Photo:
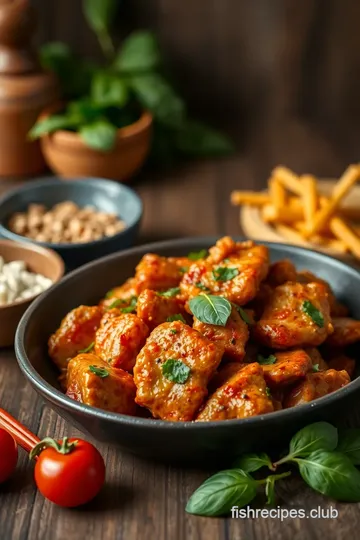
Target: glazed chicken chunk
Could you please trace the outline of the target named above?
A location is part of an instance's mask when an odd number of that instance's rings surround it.
[[[249,336],[248,326],[241,317],[235,307],[233,309],[225,326],[220,326],[204,323],[194,317],[193,328],[199,331],[203,335],[211,341],[218,342],[224,347],[224,354],[230,359],[234,361],[241,362],[245,355],[245,346]]]
[[[330,318],[329,305],[324,285],[317,283],[304,284],[290,282],[275,288],[266,306],[261,318],[255,326],[254,336],[262,344],[274,349],[285,349],[296,347],[316,346],[322,344],[333,329]]]
[[[328,370],[316,373],[310,373],[306,375],[305,379],[293,388],[284,400],[284,407],[287,408],[297,406],[324,396],[341,388],[350,382],[350,377],[346,371],[337,371],[333,369],[328,369]]]
[[[293,281],[297,281],[301,283],[311,283],[313,282],[322,284],[325,288],[329,303],[330,308],[330,312],[332,316],[337,317],[346,316],[348,312],[347,308],[337,300],[331,287],[328,282],[319,277],[312,273],[306,270],[304,270],[297,273],[297,278]]]
[[[268,249],[264,246],[255,245],[252,241],[237,243],[227,236],[218,241],[214,247],[209,249],[210,255],[205,260],[194,263],[184,275],[180,287],[183,295],[191,298],[203,292],[222,296],[239,305],[244,305],[254,298],[257,293],[261,282],[267,275],[269,264]]]
[[[159,291],[170,289],[178,286],[183,275],[183,271],[175,258],[168,258],[153,254],[147,254],[140,261],[136,268],[135,276],[137,295],[146,289],[149,289]]]
[[[180,317],[186,318],[187,314],[184,308],[184,301],[177,297],[168,297],[159,295],[157,292],[147,289],[139,295],[137,303],[137,316],[143,320],[150,330],[152,330],[160,324],[167,321],[168,318],[177,315]]]
[[[106,308],[110,308],[114,306],[123,308],[129,306],[132,299],[137,297],[136,280],[133,278],[129,278],[122,286],[116,287],[108,291],[106,297],[100,302],[100,306]]]
[[[297,273],[296,269],[294,265],[291,261],[285,259],[274,263],[270,265],[269,271],[266,280],[266,284],[274,288],[287,282],[290,281],[294,282],[297,281]]]
[[[327,339],[326,344],[332,347],[344,347],[352,344],[356,342],[360,341],[360,321],[349,318],[333,318],[332,320],[334,331]]]
[[[94,340],[96,331],[100,324],[101,319],[103,315],[103,310],[97,306],[79,306],[68,313],[61,322],[60,326],[55,333],[50,336],[48,343],[48,351],[51,358],[57,366],[62,372],[66,371],[68,362],[72,358],[76,356],[79,352],[88,348]]]
[[[97,407],[105,410],[130,415],[135,415],[136,411],[135,397],[136,389],[132,376],[128,373],[121,369],[117,369],[110,366],[100,358],[94,354],[80,354],[69,362],[68,366],[67,381],[67,395],[73,399],[80,402],[93,407]]]
[[[95,353],[110,365],[116,368],[121,368],[127,371],[131,371],[134,367],[137,355],[145,343],[146,339],[149,334],[149,330],[146,324],[140,318],[133,314],[122,314],[118,316],[104,316],[99,328],[96,333],[95,338]]]
[[[262,365],[265,380],[270,387],[278,386],[293,383],[300,379],[304,378],[307,373],[311,370],[312,364],[310,356],[303,350],[290,350],[292,351],[277,352],[273,355],[276,360],[274,363]]]
[[[151,333],[145,345],[138,355],[134,369],[134,380],[137,388],[136,399],[138,404],[149,409],[155,418],[176,421],[186,421],[193,420],[200,406],[203,402],[207,394],[207,386],[210,379],[219,365],[224,350],[217,344],[210,341],[195,330],[180,321],[173,322],[161,324]]]
[[[242,368],[231,377],[219,388],[210,396],[200,413],[195,420],[200,421],[213,421],[229,419],[242,418],[258,415],[274,411],[273,404],[268,392],[262,368],[258,363],[254,363]]]
[[[352,377],[355,371],[356,363],[357,362],[353,359],[344,354],[339,354],[341,355],[335,356],[329,361],[329,368],[339,371],[345,370],[348,373],[350,377]]]

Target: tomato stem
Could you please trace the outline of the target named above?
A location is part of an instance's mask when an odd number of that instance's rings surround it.
[[[29,459],[33,459],[38,456],[41,452],[47,448],[51,448],[55,449],[59,453],[65,455],[71,453],[74,449],[78,443],[78,441],[69,442],[68,437],[64,437],[62,441],[57,441],[49,437],[42,439],[37,445],[35,445],[32,449],[29,455]]]

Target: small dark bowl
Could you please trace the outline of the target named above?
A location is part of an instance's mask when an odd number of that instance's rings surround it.
[[[49,336],[58,326],[63,316],[71,309],[81,304],[95,304],[111,288],[117,285],[133,274],[135,265],[146,252],[153,252],[168,256],[178,256],[213,245],[215,238],[199,238],[163,242],[139,247],[103,258],[73,272],[34,302],[28,309],[20,322],[15,339],[15,350],[20,367],[27,379],[43,397],[58,413],[83,431],[102,441],[120,446],[124,450],[147,457],[173,462],[213,464],[220,458],[222,466],[241,452],[261,450],[265,451],[288,442],[288,438],[298,429],[309,423],[320,420],[334,420],[337,416],[343,417],[360,391],[360,377],[340,390],[307,404],[293,408],[245,419],[197,423],[190,422],[178,423],[127,416],[108,412],[87,406],[72,400],[62,393],[57,382],[57,374],[47,354],[47,341]],[[360,273],[347,265],[323,254],[296,247],[269,243],[272,262],[288,257],[300,269],[308,269],[330,282],[338,298],[347,304],[355,318],[360,318],[360,298],[357,292],[360,288]]]
[[[98,178],[88,178],[69,180],[64,181],[55,177],[49,177],[40,180],[28,183],[8,193],[0,199],[0,236],[11,240],[34,243],[55,250],[63,259],[68,270],[73,269],[83,264],[113,252],[130,247],[135,241],[141,220],[143,209],[141,200],[132,189],[120,183]],[[44,242],[39,242],[12,232],[8,228],[8,221],[12,214],[25,211],[29,204],[38,203],[50,208],[56,204],[66,200],[73,201],[81,207],[92,205],[102,212],[115,213],[126,223],[126,228],[113,236],[86,243],[64,244]]]

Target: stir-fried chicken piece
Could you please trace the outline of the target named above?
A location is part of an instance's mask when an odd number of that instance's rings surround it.
[[[184,300],[177,296],[172,297],[168,297],[160,295],[157,292],[147,289],[139,295],[137,303],[137,314],[146,324],[152,331],[155,327],[164,322],[170,317],[178,315],[184,318],[185,321],[187,317],[189,317],[184,308]]]
[[[336,299],[332,289],[328,282],[320,278],[314,274],[309,271],[305,270],[297,273],[297,278],[293,281],[297,281],[301,283],[320,283],[325,287],[328,298],[330,308],[330,312],[333,317],[337,317],[346,316],[348,313],[348,309]]]
[[[338,371],[346,371],[349,375],[351,377],[353,376],[355,369],[356,364],[355,360],[349,357],[344,354],[342,354],[338,356],[334,356],[329,362],[329,368],[334,369]]]
[[[181,268],[177,263],[177,259],[171,258],[171,259],[154,254],[145,254],[136,268],[135,277],[137,294],[147,289],[158,291],[170,289],[178,286],[183,275]]]
[[[68,363],[67,385],[67,394],[70,398],[90,406],[100,408],[109,411],[130,415],[135,415],[136,411],[135,397],[136,389],[132,376],[123,370],[114,368],[110,366],[100,358],[94,354],[79,354]]]
[[[82,305],[69,312],[62,320],[60,326],[55,333],[50,336],[48,343],[48,349],[49,355],[54,362],[61,371],[66,371],[67,365],[69,360],[77,355],[81,351],[87,349],[94,341],[96,331],[100,324],[101,319],[103,315],[103,310],[97,306],[84,306]]]
[[[194,263],[184,276],[180,285],[183,295],[190,298],[204,292],[222,296],[239,305],[244,305],[255,297],[261,282],[267,275],[269,262],[268,249],[264,246],[256,245],[252,242],[235,243],[232,239],[226,237],[221,239],[209,250],[210,254],[207,259]]]
[[[298,379],[302,379],[312,369],[312,363],[310,358],[303,349],[279,352],[278,352],[273,355],[276,359],[275,363],[267,364],[262,364],[265,380],[270,387],[285,385],[296,382]]]
[[[311,360],[313,369],[315,371],[323,371],[328,369],[328,365],[326,361],[323,358],[317,348],[309,348],[304,350],[309,356]]]
[[[293,263],[286,259],[274,263],[270,265],[268,274],[266,280],[266,284],[274,288],[287,282],[290,281],[294,282],[297,281],[297,274],[296,269]]]
[[[232,360],[235,361],[241,362],[245,355],[245,346],[249,336],[249,332],[248,327],[235,308],[234,307],[225,326],[221,326],[204,323],[200,321],[195,317],[194,318],[193,328],[197,330],[211,341],[218,342],[224,347],[224,354]]]
[[[237,372],[229,379],[209,397],[199,415],[197,416],[196,421],[213,421],[229,419],[242,418],[268,413],[274,410],[273,404],[268,392],[262,368],[258,363],[248,365]]]
[[[287,408],[297,406],[309,402],[333,392],[341,388],[350,382],[350,377],[346,371],[337,371],[333,369],[329,369],[326,371],[315,373],[310,373],[306,375],[305,380],[301,382],[292,389],[284,400],[284,407]]]
[[[220,365],[218,369],[210,380],[208,388],[210,394],[214,392],[217,389],[225,384],[225,382],[241,369],[247,366],[247,364],[238,362],[228,362]]]
[[[122,285],[109,290],[105,298],[100,302],[100,306],[107,308],[114,306],[123,308],[128,306],[133,298],[136,298],[137,294],[136,281],[134,278],[130,278]]]
[[[119,316],[104,317],[99,328],[96,333],[95,340],[95,353],[110,365],[116,368],[121,368],[127,371],[131,371],[135,364],[137,355],[145,343],[146,339],[149,334],[149,330],[146,324],[140,318],[133,314],[123,314]]]
[[[179,321],[161,324],[152,332],[145,345],[138,355],[134,369],[134,380],[137,388],[136,401],[139,405],[146,407],[150,410],[155,418],[176,421],[186,421],[193,420],[199,408],[207,394],[207,384],[220,363],[223,351],[219,345],[210,341],[195,330]]]
[[[326,341],[326,345],[333,347],[345,347],[354,343],[360,341],[360,321],[349,318],[333,318],[332,322],[333,324],[334,332],[328,337]]]
[[[332,331],[327,295],[323,285],[318,283],[301,284],[289,282],[276,288],[266,306],[261,318],[255,326],[254,333],[255,337],[262,344],[274,349],[286,349],[296,347],[316,346],[322,343]]]

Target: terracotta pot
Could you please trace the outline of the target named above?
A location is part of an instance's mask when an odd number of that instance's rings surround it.
[[[77,133],[61,130],[41,137],[41,147],[47,163],[52,170],[63,177],[99,177],[125,181],[129,180],[142,166],[150,150],[152,121],[152,115],[148,112],[144,111],[139,119],[134,123],[118,130],[115,148],[109,152],[102,152],[91,149],[83,142]],[[54,107],[43,113],[40,118],[45,117],[54,112]]]

